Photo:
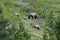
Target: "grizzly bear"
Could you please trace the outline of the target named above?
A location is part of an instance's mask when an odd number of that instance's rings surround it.
[[[40,26],[38,24],[34,24],[36,25],[31,26],[38,30],[40,30]]]
[[[38,14],[36,13],[31,13],[27,15],[29,20],[30,18],[34,19],[38,19]]]
[[[14,13],[14,16],[19,16],[19,14],[18,13]]]

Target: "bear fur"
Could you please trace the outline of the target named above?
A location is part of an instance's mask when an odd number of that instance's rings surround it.
[[[35,29],[40,30],[40,26],[37,24],[33,25],[33,26]]]
[[[36,13],[31,13],[27,15],[29,20],[30,18],[34,19],[38,19],[38,14]]]
[[[19,14],[18,13],[14,13],[14,16],[19,16]]]

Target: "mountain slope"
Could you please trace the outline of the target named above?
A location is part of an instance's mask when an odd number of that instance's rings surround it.
[[[6,0],[0,0],[0,4],[3,8],[3,14],[6,19],[10,20],[14,18],[14,16],[13,16],[15,12],[19,13],[22,21],[24,26],[25,26],[25,29],[28,33],[29,34],[31,35],[31,40],[43,40],[43,35],[44,31],[47,31],[43,29],[47,28],[45,25],[46,21],[46,17],[45,19],[46,15],[48,15],[52,9],[54,11],[52,12],[56,14],[57,12],[59,15],[60,10],[59,12],[60,8],[59,10],[60,6],[59,3],[60,5],[60,0],[51,0],[53,1],[49,0],[8,0],[10,1]],[[31,20],[33,19],[28,19],[26,15],[31,12],[35,12],[38,13],[40,18],[36,20],[35,19]],[[31,24],[36,24],[37,23],[41,26],[41,30],[37,30],[32,27]],[[17,18],[18,18],[18,17],[17,17]]]

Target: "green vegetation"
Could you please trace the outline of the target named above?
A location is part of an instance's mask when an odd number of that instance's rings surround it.
[[[1,13],[0,14],[0,40],[60,40],[60,0],[0,0],[0,9],[1,7],[3,12]],[[33,19],[28,19],[26,15],[29,13],[32,13],[30,12],[35,12],[39,15],[39,19],[34,20],[36,19],[31,20]],[[36,24],[37,23],[41,26],[41,30],[37,30],[33,28],[31,24]],[[19,13],[19,17],[15,16],[14,17],[14,13]]]

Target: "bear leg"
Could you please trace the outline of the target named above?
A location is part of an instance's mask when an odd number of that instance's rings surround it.
[[[36,14],[34,18],[37,19],[37,18]]]
[[[38,29],[39,31],[39,26]]]

